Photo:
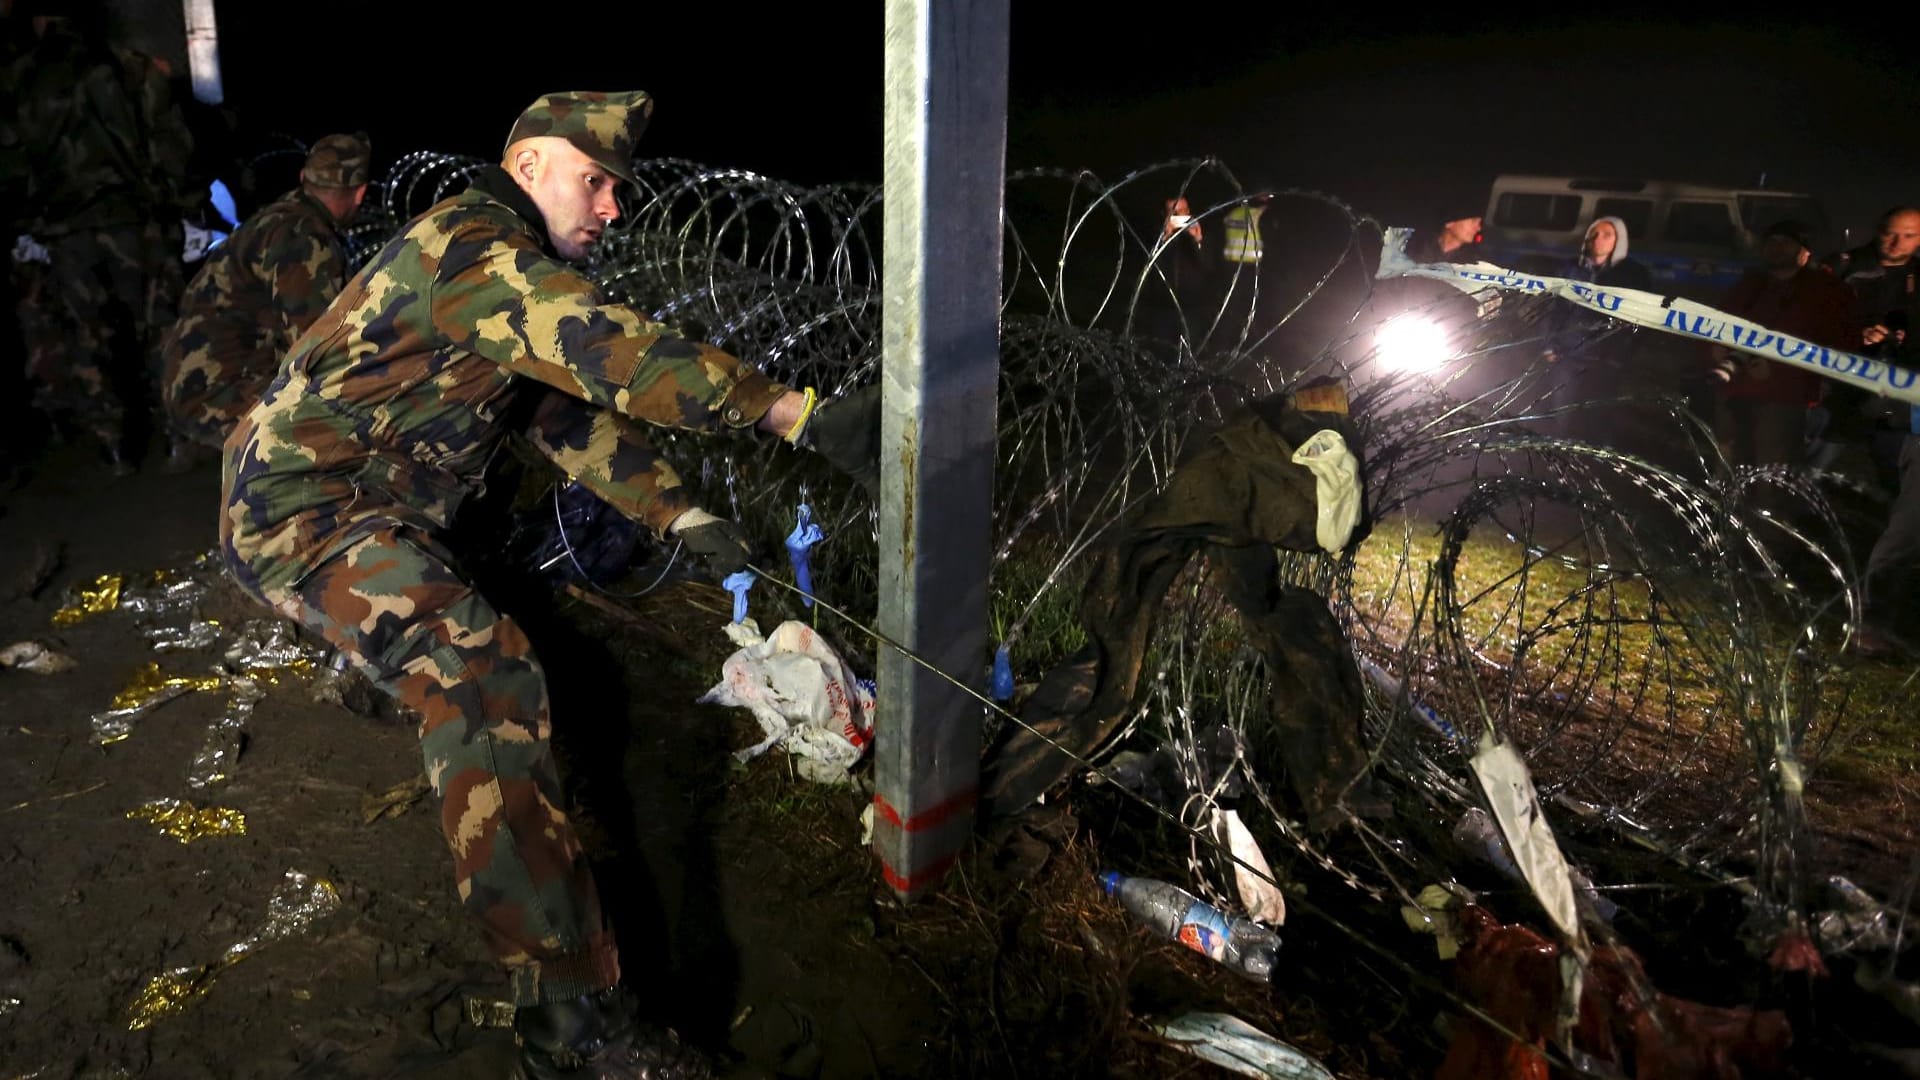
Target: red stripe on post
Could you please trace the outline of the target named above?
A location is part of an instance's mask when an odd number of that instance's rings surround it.
[[[899,892],[908,893],[943,876],[952,866],[958,857],[958,851],[938,859],[910,876],[903,876],[897,873],[892,866],[881,859],[883,875],[890,886]]]
[[[972,809],[977,799],[977,788],[969,788],[932,807],[904,821],[897,810],[877,791],[874,796],[874,803],[878,811],[891,825],[905,832],[914,832],[937,827],[952,818],[955,814]]]

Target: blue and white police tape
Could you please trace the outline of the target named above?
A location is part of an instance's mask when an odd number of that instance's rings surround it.
[[[1565,278],[1516,272],[1487,263],[1416,263],[1404,251],[1413,230],[1402,228],[1385,229],[1378,278],[1409,276],[1439,280],[1472,295],[1491,288],[1533,295],[1552,295],[1627,323],[1801,367],[1822,376],[1901,401],[1920,404],[1920,372],[1888,365],[1883,361],[1812,343],[1694,301],[1638,290],[1599,286]]]

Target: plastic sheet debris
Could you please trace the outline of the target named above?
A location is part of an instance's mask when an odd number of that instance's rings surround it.
[[[0,650],[0,667],[44,675],[58,674],[72,669],[77,666],[72,658],[52,650],[37,642],[29,640],[15,643]]]
[[[797,770],[803,778],[823,783],[847,783],[847,773],[871,743],[874,702],[873,692],[861,684],[834,649],[806,624],[788,620],[763,639],[751,621],[727,625],[726,634],[741,647],[723,663],[723,679],[700,698],[699,702],[749,708],[759,723],[766,738],[735,755],[740,762],[752,759],[778,743],[798,759]]]
[[[1459,954],[1460,944],[1456,931],[1457,925],[1452,913],[1463,901],[1471,902],[1471,896],[1457,886],[1433,884],[1424,888],[1416,897],[1413,905],[1402,905],[1400,911],[1408,928],[1417,933],[1430,934],[1435,937],[1438,957],[1442,960],[1452,960]]]
[[[50,617],[54,627],[68,627],[93,616],[114,610],[118,606],[125,579],[119,574],[102,574],[90,584],[76,588],[68,602]]]
[[[303,676],[314,670],[317,651],[299,642],[289,623],[261,620],[248,623],[225,652],[222,665],[211,674],[202,676],[164,675],[157,662],[146,664],[105,710],[90,718],[94,745],[107,745],[127,739],[136,720],[153,709],[186,693],[227,688],[231,695],[228,712],[211,723],[206,737],[189,770],[189,783],[197,788],[232,776],[254,705],[266,695],[264,689],[292,676]]]
[[[1489,732],[1471,760],[1472,770],[1488,800],[1498,831],[1506,840],[1515,865],[1567,942],[1584,958],[1588,948],[1574,902],[1574,888],[1565,860],[1543,812],[1526,766],[1509,743],[1495,742]]]
[[[1452,834],[1455,841],[1476,857],[1512,880],[1524,884],[1527,879],[1513,859],[1505,839],[1491,816],[1481,807],[1470,807],[1456,824]],[[1568,873],[1573,886],[1586,900],[1597,917],[1610,923],[1617,914],[1618,906],[1597,891],[1588,877],[1569,866]]]
[[[258,930],[228,948],[218,960],[196,967],[178,967],[151,978],[128,1008],[128,1030],[138,1031],[180,1011],[208,993],[217,974],[265,946],[305,932],[314,922],[338,910],[341,902],[332,883],[290,869],[269,898],[266,921]]]
[[[1814,937],[1823,953],[1830,955],[1859,951],[1875,951],[1893,948],[1898,936],[1898,924],[1895,917],[1884,905],[1843,876],[1829,876],[1826,883],[1833,908],[1816,914],[1813,921]]]
[[[253,620],[245,623],[223,655],[228,668],[254,675],[284,672],[304,673],[312,670],[318,662],[320,651],[303,643],[289,622],[269,620]]]
[[[230,779],[234,774],[245,740],[246,728],[253,702],[249,700],[236,702],[233,712],[216,719],[210,724],[203,742],[189,765],[187,784],[197,790]]]
[[[231,778],[236,770],[256,704],[266,697],[266,686],[278,684],[284,677],[309,674],[315,667],[314,651],[300,642],[287,623],[261,621],[249,623],[223,656],[228,667],[240,669],[226,680],[230,695],[228,712],[210,723],[201,747],[189,768],[188,784],[197,789]]]
[[[814,522],[811,506],[803,502],[798,508],[796,527],[785,539],[785,543],[796,584],[802,595],[802,603],[810,609],[814,605],[810,558],[811,549],[824,539],[824,533],[820,526]]]
[[[371,824],[385,817],[396,816],[406,811],[423,798],[431,789],[425,776],[420,774],[383,791],[363,798],[361,805],[363,824]]]
[[[126,813],[130,820],[144,821],[154,825],[163,833],[185,844],[211,836],[240,836],[246,833],[245,816],[241,811],[217,807],[199,808],[190,802],[170,797],[163,797],[145,803]]]
[[[1236,886],[1243,907],[1253,919],[1275,926],[1284,925],[1286,918],[1285,896],[1274,883],[1274,876],[1262,851],[1235,809],[1211,808],[1212,830],[1217,841],[1227,847],[1236,860],[1233,869]]]
[[[226,681],[219,675],[191,676],[171,676],[163,674],[157,661],[143,666],[131,682],[114,697],[107,710],[94,715],[89,722],[93,732],[91,740],[95,745],[106,745],[123,740],[130,735],[134,721],[161,704],[193,691],[218,689]]]
[[[1334,1080],[1334,1075],[1312,1057],[1235,1017],[1226,1014],[1198,1012],[1185,1014],[1167,1023],[1153,1026],[1154,1032],[1195,1056],[1239,1075],[1276,1080]]]
[[[158,653],[198,650],[213,647],[219,640],[223,629],[216,620],[192,620],[183,625],[159,625],[144,628],[141,632],[149,641],[152,651]]]
[[[117,610],[143,616],[160,617],[191,613],[210,590],[212,584],[205,575],[197,572],[180,573],[162,569],[151,574],[149,584],[122,588]]]
[[[229,681],[230,701],[228,712],[210,723],[202,744],[190,765],[187,779],[189,786],[199,790],[232,777],[245,743],[246,732],[256,703],[265,697],[265,692],[256,680],[245,677],[236,677]]]
[[[18,998],[7,997],[5,998],[0,998],[0,1016],[5,1016],[16,1010],[23,1002]]]
[[[512,1029],[517,1009],[512,1002],[499,999],[468,996],[463,1001],[465,1017],[470,1026],[481,1029]]]

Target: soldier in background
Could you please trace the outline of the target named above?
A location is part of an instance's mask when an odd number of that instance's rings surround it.
[[[483,170],[465,193],[440,202],[383,247],[296,344],[269,389],[227,441],[220,528],[224,559],[242,588],[350,655],[385,692],[423,717],[418,734],[464,904],[509,975],[522,1051],[514,1076],[675,1079],[711,1073],[667,1034],[639,1025],[631,998],[618,990],[619,955],[565,803],[551,750],[546,674],[522,628],[468,584],[443,540],[458,506],[481,487],[489,460],[509,437],[520,437],[622,514],[680,542],[720,576],[748,565],[748,541],[737,525],[694,506],[671,467],[644,438],[647,424],[697,431],[756,429],[811,448],[870,487],[878,472],[878,387],[827,404],[775,382],[717,347],[688,341],[629,307],[607,303],[576,267],[618,213],[615,185],[632,179],[633,148],[652,107],[644,92],[551,94],[536,101],[513,126],[500,167]]]
[[[164,399],[172,440],[169,467],[183,467],[191,461],[191,443],[217,449],[238,421],[257,403],[295,339],[318,319],[345,285],[349,269],[340,229],[358,209],[366,193],[371,155],[365,136],[338,134],[319,139],[306,157],[299,187],[261,210],[209,254],[182,301],[182,316],[163,340]]]
[[[20,308],[37,406],[93,434],[116,474],[130,473],[148,426],[147,408],[159,378],[159,338],[171,324],[183,278],[181,221],[202,199],[186,180],[192,141],[162,65],[144,54],[107,46],[95,19],[31,10],[37,44],[14,64],[15,112],[0,118],[0,159],[8,162],[6,183],[23,201],[24,263],[35,264],[26,276]]]

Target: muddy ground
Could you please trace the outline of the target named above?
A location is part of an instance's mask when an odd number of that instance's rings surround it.
[[[1152,1038],[1146,1022],[1194,1008],[1231,1012],[1315,1055],[1344,1078],[1430,1076],[1447,1048],[1448,971],[1389,905],[1370,902],[1295,858],[1286,870],[1298,889],[1274,985],[1252,984],[1139,930],[1097,892],[1093,874],[1106,865],[1181,880],[1186,846],[1113,792],[1080,787],[976,845],[941,893],[910,908],[894,903],[860,841],[861,788],[824,788],[795,778],[778,752],[741,767],[727,753],[758,738],[745,714],[692,703],[720,668],[724,593],[686,581],[637,603],[609,609],[520,580],[488,588],[527,623],[552,675],[558,750],[622,945],[627,980],[652,1010],[742,1076],[1226,1076]],[[201,797],[187,787],[188,764],[226,702],[220,693],[190,693],[145,717],[123,743],[91,746],[89,721],[153,654],[124,612],[50,628],[63,591],[102,573],[184,566],[214,544],[215,467],[111,479],[82,447],[64,447],[43,458],[0,503],[0,643],[34,637],[76,658],[77,669],[57,676],[0,674],[0,1080],[132,1077],[484,1077],[504,1074],[511,1038],[469,1014],[501,992],[501,982],[458,909],[434,813],[423,800],[370,820],[370,801],[419,779],[419,756],[406,721],[314,701],[305,679],[286,680],[259,705],[235,777]],[[1727,895],[1683,882],[1659,909],[1644,903],[1621,925],[1661,986],[1717,1003],[1793,1005],[1793,988],[1723,946],[1741,913]],[[140,1030],[130,1030],[130,1004],[155,974],[212,962],[267,921],[267,897],[290,869],[332,882],[341,909],[221,970],[196,1001]],[[245,813],[246,834],[179,843],[126,815],[146,800],[187,796]],[[1801,1040],[1801,1075],[1893,1075],[1843,1051],[1859,1032],[1808,1032]],[[232,591],[216,591],[203,612],[231,624],[258,614]],[[1897,1033],[1898,1017],[1825,997],[1821,1010],[1852,1009],[1867,1028]],[[208,651],[159,657],[168,672],[201,672],[217,657]]]

